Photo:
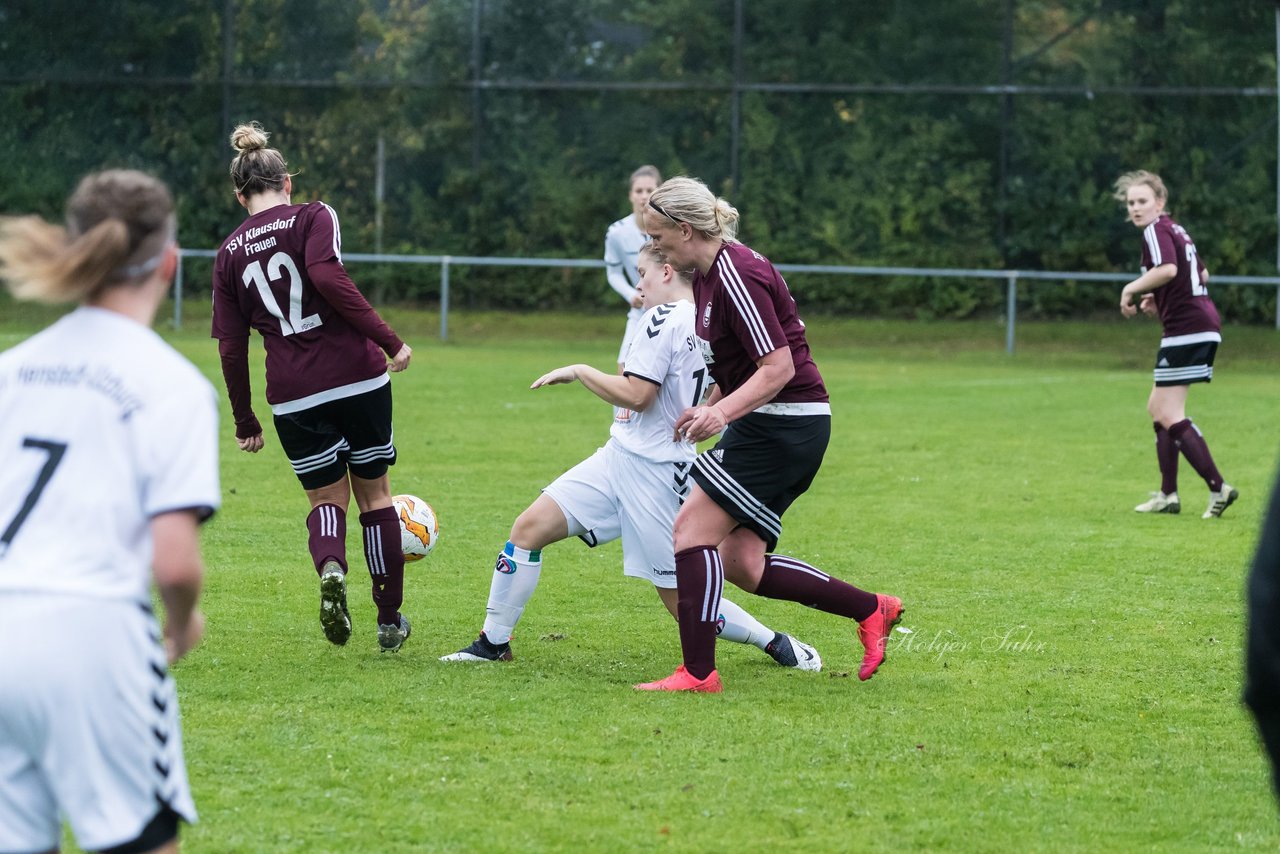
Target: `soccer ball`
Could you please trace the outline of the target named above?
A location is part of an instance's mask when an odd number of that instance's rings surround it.
[[[426,557],[433,549],[437,543],[440,535],[437,517],[432,507],[425,500],[413,495],[403,494],[393,496],[393,505],[399,517],[401,533],[402,549],[406,562],[416,561]]]

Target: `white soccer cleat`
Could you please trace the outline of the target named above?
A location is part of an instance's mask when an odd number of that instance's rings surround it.
[[[815,648],[796,639],[786,634],[778,632],[764,650],[780,665],[806,671],[820,671],[822,667],[822,660]]]
[[[1176,492],[1166,494],[1158,491],[1151,493],[1151,499],[1134,507],[1136,512],[1145,513],[1159,513],[1176,514],[1180,513],[1180,501]]]
[[[1220,517],[1230,505],[1236,501],[1239,495],[1238,490],[1224,482],[1220,490],[1216,492],[1210,492],[1208,508],[1201,517],[1205,519]]]

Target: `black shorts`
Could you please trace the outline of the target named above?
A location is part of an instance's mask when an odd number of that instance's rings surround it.
[[[396,460],[396,450],[393,443],[391,386],[389,382],[376,389],[360,394],[331,401],[294,413],[273,416],[279,441],[304,489],[313,490],[345,479],[348,470],[357,477],[372,480],[382,477]]]
[[[1217,333],[1200,333],[1163,339],[1157,355],[1154,371],[1154,385],[1161,387],[1185,385],[1202,382],[1212,382],[1213,366],[1220,338]]]
[[[723,509],[742,526],[755,531],[765,542],[767,551],[773,551],[781,534],[781,516],[794,501],[809,488],[820,467],[830,436],[830,415],[780,415],[751,413],[727,427],[714,448],[698,456],[692,469],[695,482]]]

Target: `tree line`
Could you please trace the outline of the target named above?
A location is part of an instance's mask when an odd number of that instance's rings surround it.
[[[1117,174],[1140,167],[1161,173],[1171,188],[1170,212],[1189,229],[1213,273],[1269,275],[1276,271],[1276,135],[1274,6],[1244,0],[952,0],[831,3],[815,0],[343,0],[121,0],[108,4],[21,0],[0,6],[1,212],[54,214],[77,175],[108,164],[147,168],[172,184],[180,202],[180,240],[191,248],[214,248],[242,217],[227,176],[229,126],[253,118],[263,123],[297,172],[295,198],[328,200],[341,215],[345,251],[599,258],[606,225],[627,213],[626,178],[637,164],[700,177],[740,209],[743,239],[781,263],[1119,272],[1137,267],[1139,239],[1109,192]],[[1004,293],[989,281],[790,277],[805,311],[965,318],[1000,312]],[[464,303],[505,308],[614,307],[599,271],[488,270],[455,272]],[[1067,282],[1029,288],[1024,311],[1046,318],[1111,311],[1113,286]],[[432,301],[438,278],[402,267],[360,267],[356,277],[388,299]],[[1223,314],[1238,322],[1266,322],[1275,316],[1272,288],[1216,289]],[[383,197],[376,198],[381,140]]]

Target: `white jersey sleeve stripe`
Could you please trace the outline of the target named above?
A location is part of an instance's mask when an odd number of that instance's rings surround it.
[[[752,301],[744,283],[727,255],[721,255],[717,262],[726,291],[730,296],[734,304],[747,326],[754,344],[761,356],[778,349],[773,343],[755,305]]]
[[[1144,229],[1143,234],[1143,238],[1148,248],[1152,261],[1153,268],[1167,262],[1162,259],[1158,240],[1156,236],[1156,223],[1153,222]]]
[[[333,227],[333,252],[338,261],[341,262],[341,237],[339,220],[335,210],[322,200],[321,204],[328,213],[332,219]]]

